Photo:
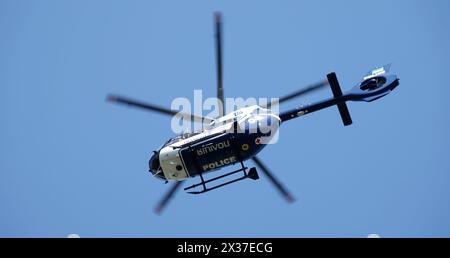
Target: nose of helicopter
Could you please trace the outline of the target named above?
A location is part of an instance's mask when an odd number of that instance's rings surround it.
[[[167,180],[166,179],[160,165],[159,156],[159,152],[154,151],[149,161],[149,172],[150,172],[156,177],[163,180]]]

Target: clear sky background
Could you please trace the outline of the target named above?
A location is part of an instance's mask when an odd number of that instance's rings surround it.
[[[450,69],[450,2],[446,0],[424,1],[402,0],[361,1],[357,0],[335,1],[95,1],[23,1],[1,0],[0,5],[0,180],[0,236],[63,237],[73,233],[85,237],[264,237],[365,237],[371,233],[386,237],[450,236],[450,101],[450,87],[448,80]],[[105,103],[107,93],[116,93],[166,106],[176,97],[192,98],[194,89],[204,89],[204,96],[215,96],[215,68],[212,13],[218,10],[224,14],[224,72],[225,94],[229,97],[278,97],[324,78],[328,72],[336,71],[344,89],[352,88],[372,67],[392,62],[392,71],[401,78],[401,85],[390,95],[374,103],[349,103],[354,125],[344,128],[335,107],[288,123],[281,128],[279,143],[266,149],[259,155],[298,199],[293,205],[286,204],[265,178],[256,182],[249,180],[200,196],[191,196],[180,191],[162,216],[153,215],[153,207],[168,187],[147,172],[149,154],[171,136],[169,117]],[[329,89],[283,105],[282,110],[331,96]]]

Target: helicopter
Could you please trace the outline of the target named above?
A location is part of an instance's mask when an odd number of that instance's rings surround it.
[[[372,70],[355,86],[343,94],[335,72],[329,73],[326,79],[282,97],[278,99],[278,105],[292,99],[328,86],[331,88],[333,97],[311,104],[301,106],[297,108],[278,113],[272,112],[271,107],[272,103],[265,105],[254,105],[241,108],[228,114],[224,114],[225,108],[222,65],[222,22],[221,13],[215,12],[214,16],[216,64],[217,68],[217,98],[219,110],[219,117],[212,118],[186,114],[160,106],[116,95],[107,95],[107,101],[139,108],[173,117],[181,114],[184,118],[188,118],[207,125],[200,130],[181,134],[168,140],[158,149],[153,152],[149,160],[149,170],[153,176],[166,182],[174,182],[168,191],[159,202],[155,208],[157,214],[161,213],[175,193],[186,180],[199,177],[200,182],[184,188],[188,194],[202,194],[245,179],[258,180],[259,176],[258,171],[263,173],[280,193],[289,202],[294,202],[295,198],[291,194],[257,155],[263,150],[281,125],[292,120],[336,105],[344,126],[353,124],[346,102],[351,101],[357,101],[372,102],[387,95],[399,85],[399,78],[395,75],[390,73],[390,64]],[[238,165],[238,168],[206,180],[204,174],[214,173],[232,165]],[[243,163],[251,159],[256,167],[248,167]],[[213,185],[213,182],[230,178],[228,181]]]

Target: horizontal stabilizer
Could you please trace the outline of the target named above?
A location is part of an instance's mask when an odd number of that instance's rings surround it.
[[[341,97],[343,94],[338,81],[335,73],[331,73],[327,75],[328,81],[332,90],[335,99],[336,98]],[[345,102],[338,104],[337,105],[338,109],[343,122],[344,126],[348,126],[352,124],[352,120],[347,106]]]

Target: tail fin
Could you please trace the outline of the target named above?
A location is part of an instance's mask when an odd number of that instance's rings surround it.
[[[334,96],[336,98],[341,97],[343,94],[341,89],[337,78],[335,73],[331,73],[327,75],[327,78]],[[337,105],[341,118],[343,122],[344,126],[348,126],[352,124],[352,120],[347,106],[345,102],[342,103]]]

